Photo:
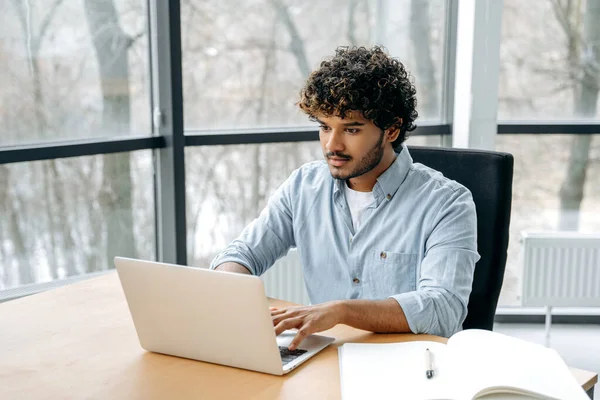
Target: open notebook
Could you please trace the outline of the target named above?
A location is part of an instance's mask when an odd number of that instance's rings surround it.
[[[504,335],[484,330],[466,330],[453,335],[446,344],[426,341],[380,344],[347,343],[339,347],[340,373],[343,400],[366,399],[413,399],[426,400],[443,399],[460,400],[483,399],[532,399],[589,400],[584,390],[579,385],[562,359],[555,350]],[[427,380],[425,352],[427,348],[431,351],[434,373],[433,378]]]

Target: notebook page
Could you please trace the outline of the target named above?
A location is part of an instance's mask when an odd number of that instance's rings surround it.
[[[440,343],[424,341],[382,344],[360,343],[348,343],[338,348],[340,360],[340,375],[342,394],[342,400],[387,399],[409,399],[420,400],[443,399],[453,399],[452,388],[452,381],[448,376],[444,358],[446,345]],[[432,379],[427,379],[425,373],[425,348],[429,348],[433,355],[435,374]]]
[[[560,356],[554,350],[546,348],[540,345],[493,332],[481,330],[466,330],[456,334],[448,342],[447,358],[451,359],[451,364],[466,377],[470,377],[468,384],[463,386],[465,390],[461,395],[472,398],[486,388],[493,387],[516,387],[552,398],[570,400],[587,399],[587,395],[577,382]]]
[[[540,400],[539,397],[531,396],[520,394],[500,393],[502,394],[493,394],[481,396],[477,397],[477,400]]]

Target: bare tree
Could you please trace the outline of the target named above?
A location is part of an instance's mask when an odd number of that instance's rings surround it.
[[[355,17],[360,0],[350,0],[348,4],[348,15],[346,35],[349,42],[349,45],[354,46],[358,45],[358,41],[356,37],[354,26],[355,21]]]
[[[38,29],[34,29],[31,12],[27,10],[27,5],[21,0],[12,0],[13,5],[22,34],[24,51],[28,56],[28,66],[31,77],[32,103],[33,118],[25,123],[30,123],[35,139],[40,140],[47,139],[51,131],[51,123],[47,117],[42,78],[39,56],[42,45],[56,14],[64,0],[54,0],[49,6],[41,18]],[[61,179],[57,172],[56,160],[50,160],[46,162],[49,168],[39,165],[31,164],[32,169],[38,168],[43,178],[42,189],[49,204],[44,209],[49,231],[54,233],[49,235],[50,251],[53,255],[51,264],[51,273],[54,278],[58,277],[58,270],[61,266],[57,256],[59,242],[64,244],[64,248],[67,259],[65,267],[69,275],[76,273],[73,255],[74,243],[70,233],[69,223],[61,223],[59,214],[52,211],[56,209],[62,211],[66,210],[64,199],[64,193],[60,184]],[[24,254],[19,259],[21,283],[29,283],[34,281],[28,256]],[[12,218],[10,223],[18,225],[12,228],[12,233],[17,234],[21,231],[19,218]],[[17,250],[22,251],[27,247],[25,239],[16,237]]]
[[[4,165],[0,165],[0,212],[1,218],[8,226],[8,233],[14,248],[13,252],[16,259],[16,263],[19,267],[19,284],[27,284],[34,281],[33,271],[30,264],[28,246],[26,242],[26,235],[20,222],[19,200],[18,196],[13,197],[8,183],[10,178],[10,172],[8,166]],[[4,252],[3,242],[0,242],[2,252]],[[9,262],[4,264],[8,268]],[[6,276],[4,280],[8,284]]]
[[[271,33],[269,43],[264,52],[263,69],[259,83],[259,93],[258,106],[256,112],[256,120],[258,124],[264,124],[264,118],[267,111],[267,106],[266,106],[268,94],[269,79],[276,63],[276,44],[275,40],[276,36],[278,21],[274,18],[271,24]],[[251,151],[252,168],[251,166],[252,173],[251,178],[252,185],[251,190],[250,213],[257,213],[260,209],[263,197],[261,190],[260,183],[264,178],[261,164],[262,156],[266,149],[268,153],[268,147],[260,145],[252,146]]]
[[[439,104],[438,87],[435,75],[435,67],[431,52],[431,31],[429,11],[429,0],[411,0],[410,36],[416,68],[419,74],[419,84],[421,91],[419,97],[420,111],[427,116],[432,117],[439,115]]]
[[[121,27],[118,14],[113,0],[84,0],[85,12],[99,67],[103,105],[102,120],[103,129],[106,134],[128,134],[130,129],[130,104],[128,50],[135,40],[125,33]],[[115,256],[135,256],[135,247],[133,231],[131,163],[129,153],[118,153],[104,156],[102,185],[100,201],[106,228],[106,256],[108,262]]]
[[[595,116],[597,106],[599,85],[600,47],[600,0],[587,0],[584,9],[581,1],[565,0],[551,0],[555,15],[567,38],[567,47],[569,66],[569,75],[573,86],[575,115],[582,118],[589,118]],[[577,230],[579,225],[579,214],[589,160],[590,149],[592,137],[588,135],[577,135],[572,138],[566,176],[560,188],[560,210],[559,229],[566,230]],[[583,24],[580,23],[583,15]]]
[[[305,49],[304,42],[302,39],[296,24],[290,15],[287,7],[283,4],[281,0],[269,0],[276,12],[280,20],[287,29],[290,39],[289,49],[296,58],[298,69],[303,77],[308,77],[311,71]]]
[[[410,36],[416,68],[419,74],[419,86],[420,90],[419,97],[419,112],[423,115],[430,118],[439,116],[439,104],[438,87],[435,75],[435,67],[431,52],[431,31],[429,9],[429,0],[411,0]],[[438,137],[432,136],[426,136],[426,145],[439,145],[440,141]]]

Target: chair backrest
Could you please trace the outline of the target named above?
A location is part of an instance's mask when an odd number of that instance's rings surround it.
[[[464,329],[474,328],[492,330],[496,308],[503,280],[507,256],[512,193],[513,165],[513,158],[511,154],[497,152],[465,149],[439,148],[408,146],[409,150],[414,162],[423,164],[440,172],[446,177],[456,181],[471,191],[477,212],[478,250],[481,257],[475,268],[473,284],[468,306],[468,314],[463,325]]]

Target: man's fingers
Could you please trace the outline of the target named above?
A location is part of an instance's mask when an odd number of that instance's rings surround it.
[[[275,334],[278,335],[285,331],[286,330],[290,329],[299,328],[301,327],[303,322],[301,318],[290,318],[282,321],[278,323],[275,327]]]
[[[302,311],[301,309],[295,308],[288,308],[286,309],[274,311],[271,312],[271,316],[273,321],[273,324],[276,325],[283,320],[293,318],[299,317],[305,315]]]
[[[284,309],[273,308],[275,307],[271,308],[270,309],[271,315],[279,315],[285,313],[287,309],[283,308]]]
[[[298,331],[296,335],[288,347],[290,351],[291,350],[296,350],[303,340],[308,336],[313,333],[314,333],[313,330],[309,324],[302,326]]]
[[[272,321],[274,326],[276,326],[281,322],[289,318],[282,314],[283,315],[273,316],[272,317]]]
[[[275,325],[279,324],[281,321],[294,318],[301,317],[298,313],[294,312],[287,311],[287,312],[276,314],[272,314],[272,318],[274,326]]]

